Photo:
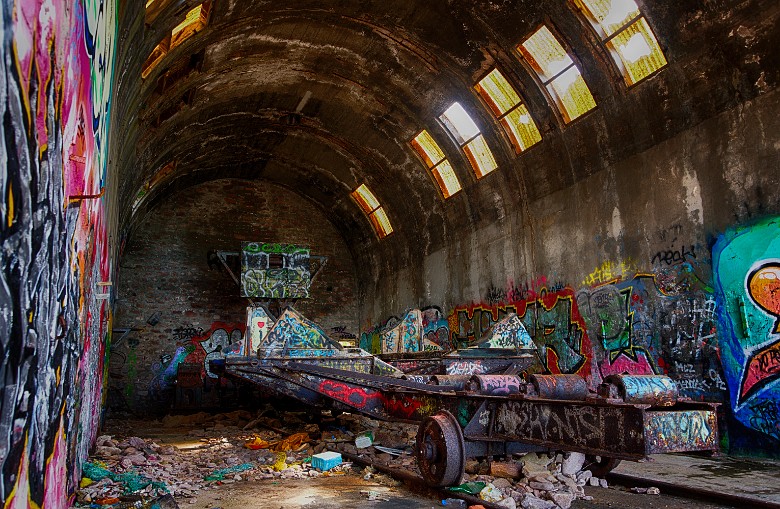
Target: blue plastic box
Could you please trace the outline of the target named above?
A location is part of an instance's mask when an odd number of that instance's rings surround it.
[[[340,453],[330,451],[326,451],[312,456],[312,467],[324,471],[334,468],[342,463],[342,457]]]

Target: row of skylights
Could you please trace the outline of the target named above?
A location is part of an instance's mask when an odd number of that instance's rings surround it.
[[[351,193],[352,196],[361,208],[367,215],[380,239],[385,237],[394,231],[383,208],[375,196],[365,184],[362,184]]]
[[[172,29],[171,34],[167,36],[156,46],[143,65],[141,77],[146,78],[151,72],[164,58],[169,52],[197,33],[207,26],[208,22],[208,18],[211,8],[212,0],[206,0],[189,11],[181,22]],[[147,1],[147,10],[155,3],[152,1]]]
[[[577,7],[593,28],[619,68],[627,85],[631,86],[646,78],[665,66],[667,62],[659,45],[646,20],[633,0],[574,0]],[[596,102],[578,66],[564,46],[548,27],[543,25],[516,46],[517,52],[534,72],[543,88],[567,125],[596,107]],[[519,94],[502,73],[495,67],[474,86],[476,93],[481,97],[504,130],[518,155],[543,139],[540,132]],[[454,102],[439,117],[440,122],[465,154],[471,165],[476,179],[480,179],[497,168],[496,161],[479,128],[460,103]],[[460,191],[462,186],[445,154],[427,130],[422,130],[410,143],[422,159],[446,199]]]

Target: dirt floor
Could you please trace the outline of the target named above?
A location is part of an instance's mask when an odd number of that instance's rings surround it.
[[[269,411],[255,413],[239,412],[218,415],[170,416],[160,421],[121,419],[109,419],[91,461],[118,477],[132,471],[165,486],[181,509],[333,509],[366,508],[379,509],[406,508],[417,509],[442,507],[443,493],[418,484],[401,482],[359,465],[346,464],[325,473],[309,468],[310,456],[326,447],[353,451],[356,436],[368,429],[375,438],[374,446],[383,443],[404,453],[390,455],[372,447],[359,450],[372,460],[409,472],[417,473],[411,451],[415,426],[379,423],[349,415],[310,422],[298,415]],[[620,486],[598,487],[584,486],[569,507],[576,509],[660,508],[711,509],[730,507],[661,495],[638,494]],[[120,482],[105,479],[84,488],[77,496],[77,505],[94,509],[131,509],[134,500],[138,509],[160,509],[149,502],[163,493],[152,485],[130,495]],[[471,474],[467,479],[494,482],[503,488],[505,507],[532,507],[518,490],[548,498],[548,492],[530,490],[527,483]],[[254,440],[270,444],[305,430],[310,437],[281,455],[284,459],[281,469],[271,467],[281,454],[267,449],[250,449],[245,446]],[[548,459],[551,474],[558,465]]]

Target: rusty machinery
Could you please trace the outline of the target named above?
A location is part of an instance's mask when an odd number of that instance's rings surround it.
[[[584,453],[597,461],[589,468],[602,475],[613,468],[621,459],[639,460],[655,453],[701,451],[716,452],[719,446],[715,404],[690,401],[679,396],[676,384],[669,377],[645,375],[615,375],[606,378],[595,393],[588,390],[585,380],[576,375],[531,375],[527,380],[519,375],[426,376],[398,377],[355,372],[317,365],[316,359],[275,361],[242,358],[214,361],[211,369],[235,380],[253,383],[313,406],[326,406],[358,412],[377,419],[419,423],[415,451],[422,477],[432,486],[448,486],[458,483],[463,473],[466,459],[538,451],[575,451]]]

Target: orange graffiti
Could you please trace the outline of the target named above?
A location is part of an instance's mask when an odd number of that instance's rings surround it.
[[[771,263],[763,266],[751,274],[747,284],[750,297],[761,309],[778,318],[773,328],[773,333],[780,333],[780,264],[776,263]]]

